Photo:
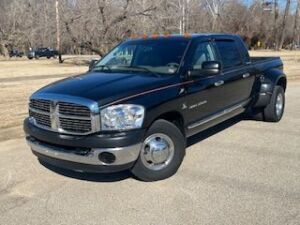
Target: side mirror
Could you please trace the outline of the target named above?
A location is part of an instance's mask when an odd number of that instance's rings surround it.
[[[98,61],[99,60],[93,59],[89,62],[89,71],[91,71],[94,67],[95,65]]]
[[[194,69],[189,71],[189,76],[208,76],[215,75],[219,73],[221,69],[221,63],[218,61],[206,61],[202,63],[201,69]]]

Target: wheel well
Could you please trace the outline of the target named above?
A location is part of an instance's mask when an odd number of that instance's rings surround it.
[[[173,111],[169,112],[168,112],[161,115],[155,119],[155,121],[159,119],[163,119],[172,123],[178,127],[183,134],[185,134],[184,124],[184,120],[182,115],[179,112]]]
[[[285,77],[281,77],[278,81],[276,85],[281,86],[283,87],[284,91],[286,90],[286,86],[287,82]]]

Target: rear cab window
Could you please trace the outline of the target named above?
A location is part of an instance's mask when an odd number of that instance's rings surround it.
[[[238,38],[240,39],[236,41],[237,44],[240,51],[239,51],[241,55],[242,59],[245,64],[250,64],[251,62],[250,56],[248,51],[248,47],[246,43],[244,42],[242,38]]]
[[[223,67],[225,69],[239,66],[243,64],[243,61],[241,57],[240,53],[236,44],[234,40],[228,40],[215,40],[216,47],[219,53],[221,61],[222,61]]]

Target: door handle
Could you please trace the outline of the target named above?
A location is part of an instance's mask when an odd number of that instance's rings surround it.
[[[246,73],[242,75],[244,79],[245,78],[248,78],[250,75],[250,73]]]
[[[214,83],[215,86],[220,86],[224,84],[224,82],[225,81],[221,80]]]

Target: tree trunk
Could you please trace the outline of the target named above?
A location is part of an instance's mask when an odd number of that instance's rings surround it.
[[[272,49],[273,47],[276,51],[277,50],[278,42],[278,28],[277,24],[278,18],[278,14],[279,14],[277,10],[278,10],[277,3],[278,5],[278,1],[276,0],[274,0],[274,22],[273,26],[274,38],[274,42],[272,44]]]
[[[284,43],[285,35],[286,22],[289,12],[290,4],[291,0],[287,0],[286,6],[285,9],[282,23],[281,30],[279,45],[277,46],[277,50],[283,49],[282,48]]]
[[[293,31],[293,43],[291,47],[291,49],[294,49],[295,45],[295,44],[297,41],[297,36],[299,35],[298,32],[299,34],[298,27],[298,22],[299,12],[300,4],[300,0],[297,1],[297,6],[295,14],[294,26]]]
[[[94,47],[92,43],[90,42],[81,42],[77,39],[73,33],[73,32],[68,22],[65,22],[66,31],[69,35],[71,38],[71,39],[75,46],[86,49],[93,52],[97,54],[101,57],[103,57],[105,53],[100,49]]]
[[[59,7],[59,0],[56,0],[55,2],[56,18],[56,39],[57,45],[56,47],[59,55],[58,60],[59,58],[59,63],[63,63],[62,57],[61,54],[61,46],[60,42],[61,44],[60,35],[60,24]]]
[[[6,57],[10,56],[9,55],[8,49],[6,48],[5,43],[4,43],[0,41],[0,55],[2,55]]]
[[[208,7],[212,17],[212,30],[211,28],[212,32],[214,32],[219,31],[220,27],[219,21],[220,22],[219,18],[220,14],[220,2],[214,1],[214,0],[210,2],[207,0],[206,1],[206,3]]]

